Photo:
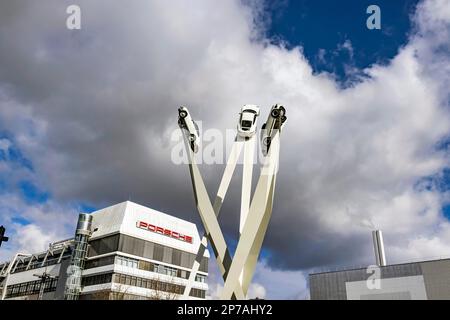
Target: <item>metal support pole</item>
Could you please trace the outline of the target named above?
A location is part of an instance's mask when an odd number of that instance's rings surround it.
[[[189,149],[188,153],[190,158],[190,164],[189,164],[195,196],[197,207],[208,237],[217,260],[221,273],[226,276],[230,264],[231,266],[231,258],[223,235],[213,208],[210,201],[206,188],[198,168],[193,159],[193,152]],[[234,291],[234,296],[238,299],[244,299],[245,296],[242,291],[242,288],[236,288]]]
[[[216,217],[219,217],[221,207],[228,189],[233,174],[242,149],[244,140],[237,136],[233,144],[229,158],[219,187],[213,207]],[[207,237],[209,236],[206,231],[202,237],[190,275],[189,279],[184,291],[183,298],[184,300],[189,296],[192,286],[193,285],[202,259],[207,246]],[[226,272],[227,268],[224,267],[221,260],[218,264],[222,264],[218,269],[223,270],[222,277],[226,280]],[[225,261],[231,261],[231,257],[228,251],[225,254]],[[195,160],[195,155],[190,159]]]
[[[245,272],[245,276],[243,282],[247,288],[251,280],[262,243],[272,211],[272,201],[275,181],[274,176],[276,171],[277,163],[273,157],[276,152],[274,152],[274,144],[277,144],[277,138],[272,143],[271,151],[264,166],[255,191],[250,208],[246,223],[239,239],[238,245],[222,292],[221,299],[230,299],[232,293],[235,287],[239,287],[240,283],[239,279],[241,272]]]
[[[386,266],[386,260],[384,246],[382,231],[380,230],[374,230],[372,232],[374,248],[376,263],[379,266]]]

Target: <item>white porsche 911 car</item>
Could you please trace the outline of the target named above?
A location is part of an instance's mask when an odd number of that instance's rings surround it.
[[[191,117],[189,112],[187,108],[182,106],[178,110],[179,114],[179,118],[178,123],[181,129],[187,130],[188,137],[190,145],[191,148],[194,153],[197,153],[199,144],[199,130],[198,126]]]
[[[270,114],[266,123],[262,125],[261,132],[261,136],[262,152],[265,157],[268,153],[272,139],[276,132],[276,130],[280,130],[287,119],[286,115],[285,117],[286,111],[283,106],[277,104],[272,107]]]
[[[238,124],[237,128],[238,134],[242,137],[246,138],[250,138],[256,131],[256,120],[260,113],[259,107],[255,105],[244,105],[241,110]]]

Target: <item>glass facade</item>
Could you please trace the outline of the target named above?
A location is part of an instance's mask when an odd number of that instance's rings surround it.
[[[118,256],[117,255],[115,264],[121,265],[127,267],[134,268],[138,268],[139,262],[139,260],[126,257]]]
[[[25,282],[20,284],[10,285],[7,287],[6,298],[12,298],[21,296],[34,295],[34,294],[38,295],[42,284],[42,280],[37,280],[35,281]],[[43,283],[44,287],[44,293],[52,292],[56,290],[58,278],[48,279]]]
[[[110,256],[104,257],[87,261],[86,264],[85,269],[95,268],[107,265],[114,265],[112,264],[120,265],[126,267],[138,269],[157,273],[167,275],[172,277],[176,277],[184,279],[188,279],[190,274],[189,271],[176,268],[164,265],[141,260],[122,256],[118,255],[112,255]],[[206,281],[206,275],[201,274],[197,274],[195,281],[205,283]]]
[[[175,277],[177,277],[178,274],[177,269],[162,265],[155,265],[154,272],[170,276]]]
[[[86,261],[85,265],[85,269],[87,269],[105,266],[114,264],[115,258],[114,254],[110,256],[104,257],[96,259]]]
[[[91,240],[89,244],[88,257],[93,259],[87,260],[85,269],[94,268],[113,264],[129,268],[138,269],[153,272],[173,278],[189,279],[190,272],[177,267],[192,268],[195,260],[195,254],[190,253],[137,238],[122,234],[116,234],[97,239]],[[158,292],[162,293],[162,296],[169,294],[180,295],[184,292],[184,286],[166,281],[145,278],[119,273],[114,273],[109,273],[98,275],[83,277],[83,286],[90,286],[98,284],[113,282],[120,285],[144,288],[153,290],[150,296],[143,296],[142,299],[158,299]],[[113,292],[104,289],[101,294],[90,293],[83,295],[82,299],[133,299],[140,296],[133,295],[128,293]],[[127,257],[119,254],[114,254],[105,257],[95,258],[95,256],[109,254],[116,252],[120,252],[143,258],[154,260],[156,262],[145,261],[140,259]],[[200,298],[205,298],[206,294],[206,290],[192,288],[189,296]],[[204,256],[199,266],[199,271],[208,273],[208,258]],[[207,275],[197,274],[195,281],[205,283]],[[168,266],[163,263],[169,264],[174,266]]]
[[[198,274],[197,274],[195,278],[195,281],[199,282],[206,283],[206,276]]]
[[[176,249],[129,236],[121,234],[116,234],[114,235],[90,241],[90,245],[88,255],[90,257],[96,256],[118,251],[145,258],[163,262],[191,269],[195,259],[195,254],[186,252]],[[203,272],[208,272],[208,258],[203,256],[199,270]]]
[[[106,254],[111,252],[118,251],[119,235],[120,234],[117,234],[112,236],[108,236],[103,238],[90,241],[89,244],[88,257],[89,257]]]
[[[149,289],[155,291],[146,298],[150,299],[158,297],[158,292],[161,292],[162,295],[169,293],[170,294],[179,295],[183,293],[185,287],[181,285],[172,283],[164,282],[159,280],[143,278],[135,276],[128,275],[117,273],[107,273],[103,274],[84,277],[83,280],[83,286],[88,286],[101,284],[113,282],[120,285],[131,286]],[[206,290],[197,289],[193,288],[191,291],[190,296],[201,298],[205,298],[206,294]]]
[[[107,274],[103,274],[90,276],[83,277],[82,282],[82,286],[89,286],[107,283],[110,283],[112,280],[112,273],[105,273]]]

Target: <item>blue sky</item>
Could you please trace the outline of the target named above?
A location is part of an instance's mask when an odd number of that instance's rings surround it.
[[[315,1],[301,0],[269,1],[271,10],[270,17],[271,22],[267,35],[276,41],[286,41],[289,47],[301,45],[305,55],[316,72],[325,71],[335,73],[341,81],[347,80],[343,64],[350,64],[359,69],[363,69],[375,63],[385,63],[396,55],[399,48],[406,43],[411,27],[410,15],[414,12],[417,0],[392,1],[388,0],[373,1],[365,0],[349,0],[337,1],[319,0]],[[381,30],[374,29],[370,30],[366,28],[366,20],[370,15],[366,13],[367,6],[377,4],[381,10]],[[350,57],[349,52],[338,48],[348,40],[352,44],[354,55]],[[325,49],[325,57],[326,63],[321,62],[318,56],[320,49]]]

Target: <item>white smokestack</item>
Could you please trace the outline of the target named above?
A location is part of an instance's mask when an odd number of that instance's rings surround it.
[[[374,248],[376,263],[379,266],[386,266],[386,261],[384,247],[382,232],[381,230],[374,230],[372,232]]]

